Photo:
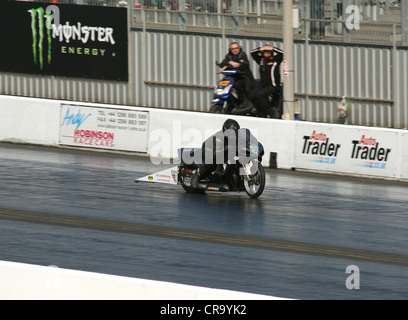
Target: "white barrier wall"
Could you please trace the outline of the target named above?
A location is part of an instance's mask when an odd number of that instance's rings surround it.
[[[152,157],[161,156],[165,158],[172,157],[177,157],[177,148],[181,147],[201,147],[204,140],[214,133],[220,130],[225,120],[229,118],[233,118],[237,120],[242,128],[249,128],[253,134],[263,143],[265,150],[265,154],[263,161],[268,167],[270,152],[275,152],[279,154],[278,159],[278,165],[280,168],[289,169],[293,167],[293,156],[294,132],[295,122],[286,123],[282,121],[269,119],[265,119],[237,116],[233,117],[229,115],[219,115],[215,114],[165,110],[151,112],[150,125],[149,153]]]
[[[177,155],[177,147],[199,147],[208,136],[220,129],[225,119],[232,116],[193,112],[84,103],[76,104],[71,102],[8,96],[0,96],[0,141],[20,142],[54,146],[67,145],[121,151],[132,151],[146,153],[158,162],[170,163]],[[287,121],[235,116],[241,125],[250,129],[265,146],[264,166],[269,166],[271,152],[277,155],[277,167],[283,169],[299,169],[400,180],[408,180],[408,165],[405,160],[408,159],[408,132],[403,130],[306,122],[302,121]]]
[[[26,98],[0,95],[0,141],[29,143],[53,146],[65,145],[82,147],[101,148],[100,143],[104,144],[105,149],[109,150],[132,151],[146,153],[154,157],[161,157],[165,161],[170,162],[169,158],[177,158],[177,149],[181,147],[201,147],[202,142],[211,134],[221,129],[223,123],[229,116],[203,113],[132,107],[82,103],[78,104],[64,101]],[[293,151],[295,123],[268,119],[260,119],[237,116],[242,127],[250,128],[263,144],[265,149],[264,163],[268,166],[270,151],[278,154],[278,168],[288,169],[293,167]],[[138,124],[129,123],[136,118],[128,118],[130,114],[139,116],[146,114],[148,122],[146,126],[139,125],[139,122],[147,120],[138,118]],[[120,114],[126,114],[128,123],[122,124]],[[109,116],[109,109],[116,115]],[[108,138],[113,136],[113,141]]]
[[[17,98],[10,96],[0,96],[0,141],[8,141],[58,146],[58,138],[60,119],[58,104],[54,100]]]
[[[199,147],[208,136],[219,130],[225,119],[231,116],[179,111],[92,104],[75,104],[61,101],[4,96],[0,96],[0,141],[20,142],[56,146],[65,145],[147,153],[153,158],[160,158],[164,162],[171,162],[170,158],[176,158],[178,147]],[[277,153],[277,167],[284,169],[296,168],[300,169],[362,175],[392,179],[408,179],[408,166],[404,160],[408,158],[408,136],[406,130],[400,130],[293,121],[286,121],[236,116],[242,127],[250,128],[265,147],[264,165],[269,166],[270,152]]]
[[[407,131],[403,131],[399,133],[401,137],[400,139],[401,143],[400,144],[400,161],[401,165],[400,170],[400,175],[402,179],[408,179],[408,133]]]
[[[88,272],[64,269],[53,266],[42,266],[12,262],[0,261],[0,300],[43,300],[65,300],[69,299],[82,300],[113,300],[117,299],[148,300],[253,300],[272,300],[284,298],[226,290],[215,289],[165,282]],[[167,303],[163,302],[163,306],[167,306]]]

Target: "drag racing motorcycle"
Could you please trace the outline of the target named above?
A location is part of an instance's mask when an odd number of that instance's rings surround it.
[[[135,182],[154,182],[181,185],[186,192],[191,193],[204,193],[207,191],[230,192],[241,192],[245,191],[248,196],[252,198],[258,198],[263,192],[265,185],[265,171],[261,163],[264,152],[262,144],[258,142],[257,149],[258,158],[247,158],[248,162],[240,163],[238,156],[234,158],[235,162],[216,166],[219,167],[206,178],[199,181],[197,188],[192,187],[192,176],[197,173],[198,165],[189,160],[194,159],[195,153],[201,154],[201,148],[184,148],[178,149],[180,164],[176,166],[135,180]]]
[[[213,99],[211,108],[209,112],[214,113],[231,114],[231,111],[238,106],[238,99],[236,91],[233,87],[237,76],[239,71],[235,69],[228,69],[221,72],[224,77],[218,82],[216,87],[214,91]]]

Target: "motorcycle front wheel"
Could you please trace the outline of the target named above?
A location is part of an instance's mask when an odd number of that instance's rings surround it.
[[[266,179],[265,175],[265,171],[261,163],[258,163],[258,167],[256,172],[252,175],[246,175],[243,177],[245,190],[248,196],[252,198],[258,198],[263,192],[265,185]]]

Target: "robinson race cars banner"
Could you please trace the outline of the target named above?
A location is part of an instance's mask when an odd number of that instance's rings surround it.
[[[3,0],[0,3],[0,71],[44,75],[48,75],[128,81],[128,54],[127,13],[126,8],[91,6]]]
[[[61,104],[61,111],[59,144],[64,145],[80,147],[104,149],[122,151],[147,152],[148,131],[149,115],[148,111],[140,111],[124,109],[118,109],[65,104]]]

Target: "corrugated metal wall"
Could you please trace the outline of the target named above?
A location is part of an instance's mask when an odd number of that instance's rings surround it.
[[[398,50],[396,54],[396,64],[395,71],[393,71],[393,75],[395,84],[395,98],[394,127],[399,128],[408,128],[408,71],[408,50]]]
[[[127,104],[128,87],[127,83],[117,82],[103,81],[92,79],[74,79],[63,77],[39,76],[25,74],[5,73],[0,73],[0,94],[32,97],[56,99],[79,101],[99,102],[103,103],[122,104]]]
[[[342,44],[334,45],[299,42],[295,44],[295,93],[302,106],[302,119],[312,121],[337,122],[337,108],[342,96],[350,97],[352,109],[349,124],[391,127],[406,127],[408,122],[406,111],[402,110],[394,120],[393,109],[394,102],[393,85],[393,49],[388,47],[372,47],[352,45],[346,46]],[[139,92],[139,103],[163,108],[184,109],[199,111],[207,111],[211,103],[212,89],[219,77],[214,61],[223,59],[230,41],[237,40],[249,55],[250,50],[267,42],[282,49],[284,43],[265,39],[260,40],[232,38],[223,39],[219,36],[177,33],[144,32],[134,32],[133,37],[136,44],[136,67],[135,72],[142,76],[142,81],[137,81],[137,92]],[[396,50],[397,64],[395,68],[401,86],[406,82],[406,68],[397,67],[406,61],[406,50]],[[407,100],[405,90],[401,90],[399,100],[403,105]],[[255,76],[259,76],[256,64],[253,62],[252,69]]]
[[[134,105],[208,112],[212,98],[212,89],[219,78],[215,61],[223,59],[230,41],[237,39],[246,52],[267,42],[283,49],[283,43],[265,39],[233,38],[207,34],[132,30],[130,40],[130,79],[129,83],[55,77],[0,73],[0,93],[5,94],[79,101]],[[336,122],[338,103],[343,95],[350,98],[352,111],[348,124],[402,128],[408,127],[407,94],[408,51],[400,48],[395,50],[391,47],[374,47],[353,45],[310,43],[302,42],[295,43],[295,95],[301,102],[302,108],[301,119],[311,121]],[[257,66],[253,63],[252,68],[254,75],[258,76]]]
[[[351,114],[349,122],[353,124],[384,126],[388,127],[392,126],[392,50],[387,48],[373,48],[358,46],[307,44],[301,44],[295,45],[295,73],[296,77],[295,92],[301,96],[303,115],[308,120],[315,121],[334,122],[337,116],[336,112],[338,103],[343,95],[348,97],[351,103]]]

